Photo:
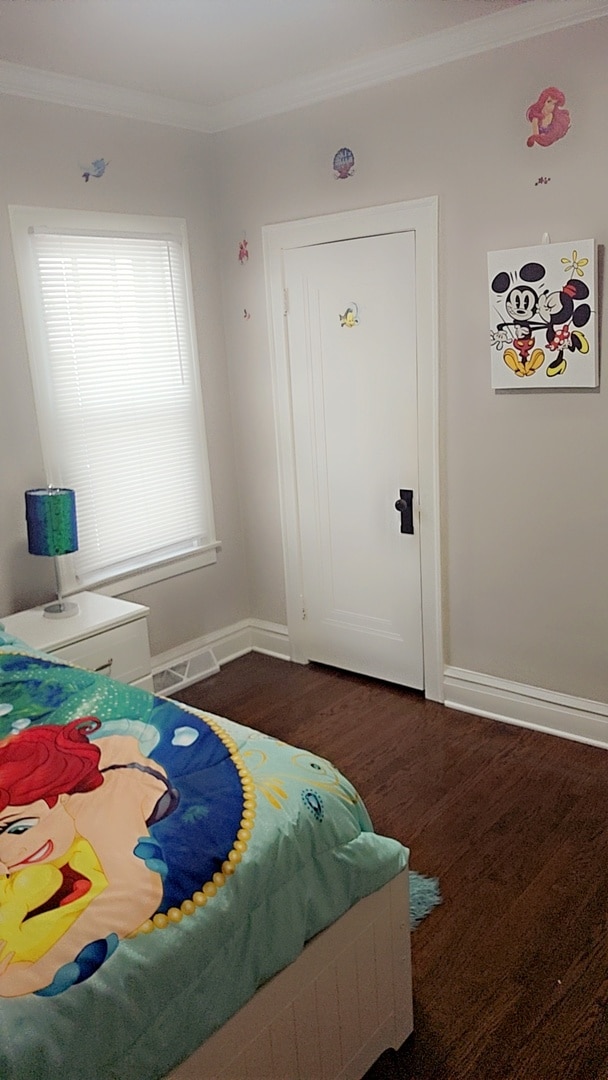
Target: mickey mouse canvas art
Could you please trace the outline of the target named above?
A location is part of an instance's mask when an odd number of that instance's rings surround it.
[[[596,248],[594,239],[488,253],[490,307],[490,338],[492,369],[492,387],[496,389],[515,388],[594,387],[598,385],[598,355],[595,284]]]

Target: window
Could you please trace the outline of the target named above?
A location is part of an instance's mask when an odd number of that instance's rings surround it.
[[[59,560],[65,593],[107,583],[107,591],[124,591],[216,560],[216,548],[191,293],[185,223],[180,220],[18,207],[9,208],[47,483],[75,488],[80,550]]]

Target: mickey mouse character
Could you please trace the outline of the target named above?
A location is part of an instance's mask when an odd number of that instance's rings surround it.
[[[496,274],[491,284],[492,291],[498,296],[505,295],[505,309],[511,320],[498,323],[495,330],[491,331],[491,344],[500,350],[507,344],[503,357],[506,364],[519,377],[532,376],[545,362],[545,350],[536,344],[535,329],[544,331],[545,345],[548,351],[558,353],[545,370],[547,378],[563,374],[567,366],[564,351],[588,353],[589,344],[581,329],[591,318],[591,310],[589,304],[577,302],[588,299],[589,289],[585,283],[575,278],[574,273],[583,274],[579,267],[583,262],[573,259],[572,267],[573,275],[560,290],[549,292],[548,288],[540,292],[534,287],[545,277],[546,269],[542,264],[535,262],[526,263],[519,269],[519,277],[522,283],[512,286],[512,275],[505,270]]]

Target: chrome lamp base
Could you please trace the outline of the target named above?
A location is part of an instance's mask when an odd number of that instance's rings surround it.
[[[49,618],[57,619],[75,616],[79,613],[79,607],[77,603],[61,600],[59,600],[46,606],[43,611],[43,616]]]

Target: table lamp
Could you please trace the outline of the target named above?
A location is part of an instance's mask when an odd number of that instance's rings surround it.
[[[31,554],[50,556],[54,557],[56,584],[58,599],[44,608],[43,615],[49,618],[61,618],[76,615],[79,610],[77,603],[63,600],[59,576],[58,557],[76,551],[78,547],[75,496],[75,492],[71,489],[48,486],[50,487],[25,491],[28,549]]]

